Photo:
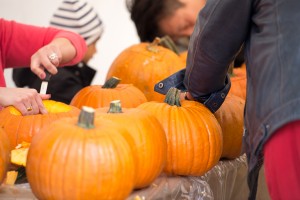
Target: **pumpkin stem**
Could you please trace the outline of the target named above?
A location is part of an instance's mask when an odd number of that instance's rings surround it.
[[[120,79],[116,77],[112,77],[106,81],[102,87],[103,88],[116,88],[119,83],[120,83],[121,79]]]
[[[159,45],[172,51],[178,55],[179,55],[179,52],[175,44],[172,39],[168,36],[165,36],[161,38],[157,37],[154,39],[152,43],[151,43],[147,46],[147,50],[152,52],[157,53],[158,51],[157,46],[159,46]]]
[[[180,92],[182,92],[178,89],[174,87],[171,87],[168,91],[165,98],[164,102],[169,104],[169,105],[173,106],[175,105],[179,107],[181,106],[180,99]]]
[[[156,37],[153,41],[153,42],[148,45],[146,46],[148,47],[146,47],[148,51],[155,53],[158,53],[158,51],[157,47],[161,39],[158,37]]]
[[[110,106],[108,112],[109,113],[122,113],[121,101],[119,100],[115,100],[110,102]]]
[[[78,119],[77,125],[85,129],[90,129],[94,128],[94,115],[95,111],[94,108],[89,107],[85,106],[83,106]]]
[[[167,35],[163,37],[162,37],[159,42],[159,46],[160,45],[171,50],[178,55],[179,55],[179,51],[178,51],[177,47],[172,39]]]

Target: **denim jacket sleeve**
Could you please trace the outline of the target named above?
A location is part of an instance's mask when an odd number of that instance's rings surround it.
[[[186,69],[184,73],[182,85],[190,92],[194,99],[202,101],[204,96],[204,102],[208,99],[219,97],[219,95],[213,95],[217,92],[226,90],[223,89],[230,87],[230,80],[228,80],[227,75],[228,66],[233,60],[240,48],[248,36],[251,17],[252,0],[211,0],[206,2],[205,6],[199,13],[198,18],[189,45]],[[217,108],[211,111],[216,111]]]
[[[207,96],[202,96],[195,100],[202,103],[213,113],[217,111],[218,109],[222,104],[229,91],[231,84],[230,79],[228,74],[225,81],[225,85],[222,89]],[[167,78],[161,81],[155,85],[154,90],[162,94],[166,94],[171,87],[176,87],[176,88],[181,90],[182,91],[186,91],[186,88],[183,83],[185,71],[187,71],[184,69],[179,71]]]

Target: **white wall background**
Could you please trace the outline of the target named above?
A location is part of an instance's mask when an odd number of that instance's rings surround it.
[[[103,22],[105,27],[102,37],[97,44],[98,51],[88,64],[97,70],[97,74],[92,83],[93,84],[103,84],[110,65],[120,52],[131,45],[139,42],[135,27],[130,18],[130,15],[126,7],[125,0],[88,0],[95,8]],[[42,26],[48,26],[50,18],[62,0],[0,0],[0,17],[25,23]],[[12,69],[5,69],[5,76],[8,87],[15,87],[11,77]]]

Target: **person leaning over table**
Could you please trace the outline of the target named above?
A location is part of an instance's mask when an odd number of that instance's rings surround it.
[[[183,73],[183,87],[188,91],[181,94],[181,99],[185,98],[203,103],[214,113],[223,102],[230,87],[230,81],[226,75],[228,67],[243,43],[245,48],[247,75],[247,97],[245,109],[245,119],[244,146],[246,151],[248,166],[248,183],[250,191],[249,199],[255,199],[256,195],[259,171],[263,163],[267,185],[271,199],[296,199],[300,197],[300,172],[298,168],[300,161],[300,92],[299,88],[300,82],[300,27],[298,23],[300,19],[300,0],[209,0],[200,12],[189,46],[186,71],[181,71],[178,75]],[[163,81],[165,88],[155,90],[165,94],[167,88],[171,86],[173,81],[168,78]],[[176,79],[175,84],[180,84],[180,79]]]
[[[44,79],[46,75],[45,70],[49,71],[52,74],[57,74],[57,66],[70,65],[77,63],[81,60],[87,49],[84,39],[79,35],[72,32],[60,30],[54,28],[34,26],[0,18],[0,107],[15,106],[23,115],[27,115],[41,113],[43,114],[47,112],[42,102],[43,99],[50,99],[50,94],[43,95],[39,94],[35,89],[21,88],[10,88],[6,87],[4,75],[4,69],[9,68],[14,68],[18,66],[30,66],[32,72],[36,74],[40,79]]]
[[[90,85],[96,73],[96,70],[90,67],[88,63],[95,53],[97,52],[96,45],[100,38],[103,32],[103,25],[102,21],[97,14],[91,4],[84,0],[63,0],[55,12],[54,12],[50,21],[50,26],[57,28],[75,32],[81,35],[85,39],[88,49],[82,60],[78,63],[72,66],[58,68],[58,73],[50,79],[47,90],[47,92],[51,94],[51,99],[69,104],[77,92],[85,87]],[[38,90],[40,89],[42,80],[32,73],[29,68],[15,68],[13,71],[13,79],[17,87],[28,87]],[[22,78],[26,76],[26,79]]]
[[[180,53],[187,51],[189,41],[195,26],[197,18],[198,13],[204,6],[207,0],[137,0],[126,0],[127,6],[130,12],[132,21],[134,22],[137,32],[141,42],[151,42],[157,37],[162,37],[167,35],[173,40],[176,45],[177,49]],[[242,47],[240,51],[234,61],[234,67],[240,67],[244,62],[244,50]]]

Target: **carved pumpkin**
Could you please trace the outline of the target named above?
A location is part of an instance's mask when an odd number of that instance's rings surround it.
[[[142,188],[150,185],[161,173],[166,162],[167,150],[167,143],[165,133],[163,128],[159,121],[151,114],[141,109],[135,108],[125,109],[121,107],[121,103],[119,100],[111,101],[110,108],[100,108],[96,110],[96,116],[111,120],[115,122],[124,126],[129,132],[133,139],[133,152],[135,155],[135,162],[136,166],[135,170],[136,174],[135,179],[135,188]]]
[[[244,110],[245,102],[242,98],[229,94],[228,94],[225,100],[220,108],[214,113],[222,129],[223,137],[223,151],[221,157],[224,158],[233,159],[238,157],[241,155],[242,145],[243,132],[244,122]]]
[[[55,120],[61,118],[66,117],[70,117],[78,115],[79,109],[75,107],[59,102],[51,100],[44,100],[43,103],[45,107],[49,114],[40,114],[23,116],[17,109],[12,106],[9,106],[0,111],[0,127],[3,127],[9,138],[11,145],[11,149],[13,149],[19,144],[23,142],[28,142],[30,143],[33,136],[40,131],[40,129],[48,125]]]
[[[9,140],[7,136],[7,135],[4,130],[0,127],[0,186],[3,181],[4,181],[10,160],[10,147]]]
[[[204,174],[214,166],[216,165],[220,158],[223,148],[223,144],[221,128],[215,116],[203,105],[194,101],[182,101],[180,106],[179,97],[179,93],[177,89],[171,88],[166,96],[165,102],[148,102],[141,104],[138,108],[146,110],[156,116],[163,126],[166,134],[168,147],[167,159],[167,163],[164,170],[167,174],[186,175],[200,176]]]
[[[66,118],[55,121],[50,127],[42,129],[40,134],[33,138],[28,154],[26,169],[27,178],[33,192],[38,199],[103,199],[110,200],[125,199],[131,192],[133,188],[135,172],[133,154],[128,142],[131,138],[125,129],[108,120],[103,119],[99,120],[94,119],[94,109],[84,107],[78,118]]]
[[[107,79],[113,76],[119,77],[122,81],[122,83],[132,84],[139,88],[145,95],[148,101],[158,101],[163,102],[165,96],[154,91],[154,85],[158,82],[185,67],[184,63],[180,59],[178,55],[171,50],[161,46],[159,46],[160,39],[156,38],[153,43],[141,43],[133,45],[129,47],[120,53],[115,59],[109,69],[107,75]]]
[[[119,84],[120,79],[113,77],[106,81],[106,82],[103,86],[99,85],[94,85],[88,86],[80,90],[73,98],[70,104],[76,107],[81,109],[82,106],[87,106],[95,108],[108,107],[111,101],[117,99],[121,100],[124,108],[132,108],[136,107],[140,104],[146,102],[147,100],[145,96],[138,88],[131,84]]]

